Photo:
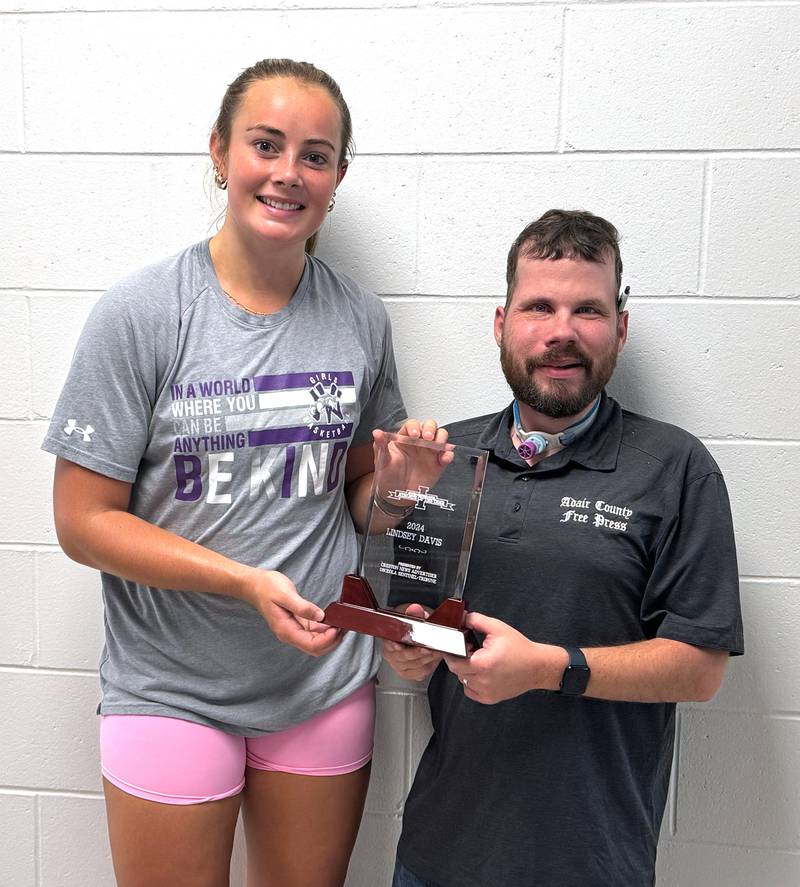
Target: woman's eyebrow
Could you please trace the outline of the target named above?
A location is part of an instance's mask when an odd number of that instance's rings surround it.
[[[250,132],[255,130],[259,130],[277,138],[286,138],[285,133],[278,129],[262,123],[247,127],[246,132]],[[320,144],[329,147],[331,151],[335,151],[335,146],[329,140],[319,137],[314,137],[304,140],[304,144]]]

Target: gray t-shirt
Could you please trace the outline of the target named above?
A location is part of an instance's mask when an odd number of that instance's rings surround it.
[[[357,541],[342,489],[348,446],[369,441],[372,427],[394,427],[405,415],[397,380],[388,317],[380,300],[316,258],[307,257],[304,273],[290,303],[278,313],[260,317],[237,307],[221,291],[205,241],[122,280],[99,300],[85,326],[43,447],[47,451],[109,477],[133,484],[129,510],[143,519],[243,563],[287,574],[303,596],[323,607],[340,595],[342,576],[357,567]],[[103,714],[157,714],[178,717],[248,736],[280,730],[310,717],[350,694],[375,673],[378,658],[372,639],[350,632],[332,653],[316,659],[278,641],[254,607],[227,596],[157,589],[102,573],[107,640],[100,665]]]

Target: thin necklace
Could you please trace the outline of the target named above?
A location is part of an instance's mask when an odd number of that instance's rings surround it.
[[[222,290],[229,300],[245,311],[251,314],[259,316],[270,316],[275,312],[262,312],[251,309],[241,303],[227,291]]]

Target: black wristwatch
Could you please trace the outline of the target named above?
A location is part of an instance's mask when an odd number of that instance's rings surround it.
[[[573,696],[581,696],[585,691],[589,681],[591,672],[581,648],[569,646],[563,646],[569,656],[569,662],[563,673],[558,693]]]

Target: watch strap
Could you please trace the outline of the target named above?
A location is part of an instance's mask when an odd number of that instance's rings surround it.
[[[583,652],[579,647],[564,645],[563,648],[568,652],[569,660],[563,673],[558,693],[565,695],[579,696],[584,693],[588,684],[591,672]]]

